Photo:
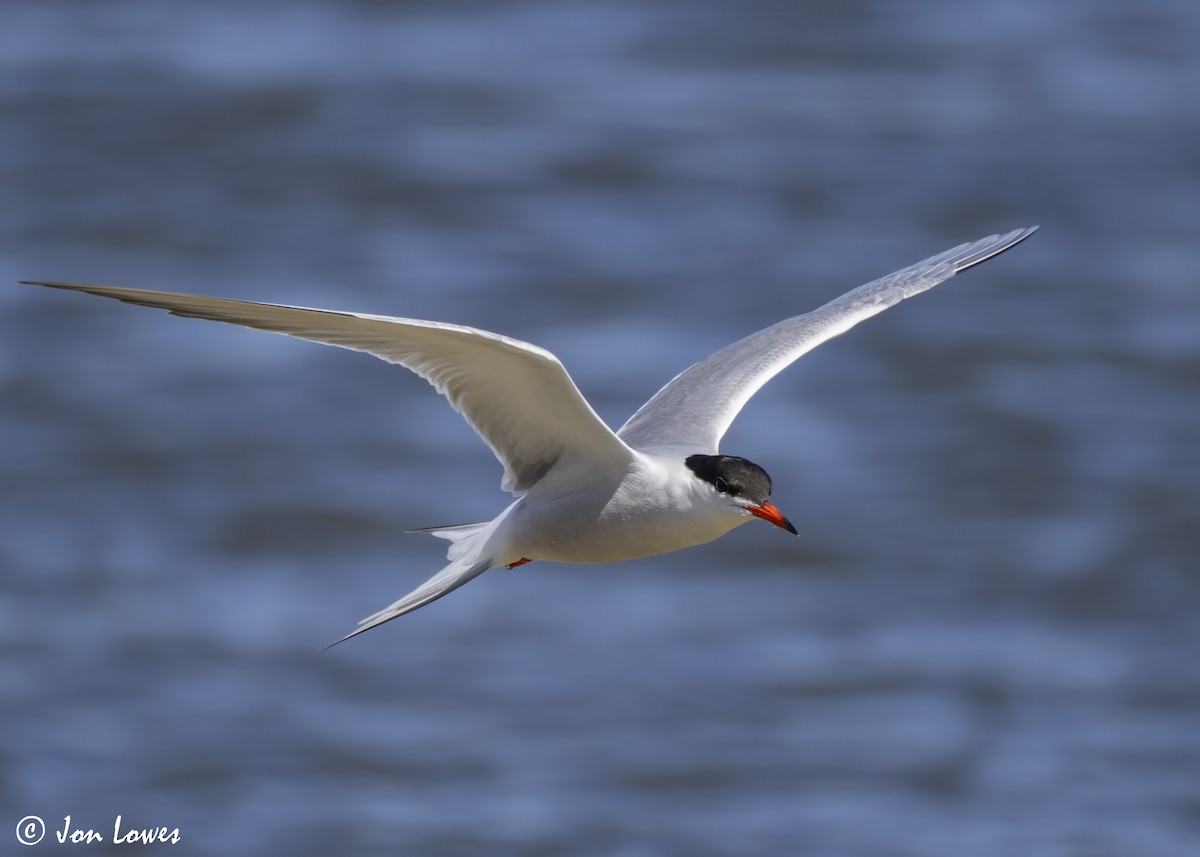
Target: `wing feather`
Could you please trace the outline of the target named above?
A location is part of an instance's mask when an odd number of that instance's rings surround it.
[[[502,488],[518,494],[528,490],[556,466],[587,469],[625,466],[633,453],[594,412],[555,355],[537,346],[487,331],[446,323],[224,299],[110,286],[38,281],[32,284],[77,291],[168,311],[173,315],[225,322],[366,353],[410,369],[433,385],[482,437],[505,468]]]
[[[784,320],[730,345],[683,371],[646,402],[616,434],[628,445],[639,450],[667,447],[685,448],[693,452],[716,453],[721,438],[747,401],[769,380],[808,351],[907,298],[928,289],[1012,247],[1029,237],[1037,229],[1033,226],[963,244],[853,290],[811,312]]]

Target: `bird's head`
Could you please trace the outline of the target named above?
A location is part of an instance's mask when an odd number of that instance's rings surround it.
[[[761,467],[743,458],[735,456],[695,454],[685,460],[686,466],[696,478],[709,485],[729,504],[794,534],[798,534],[794,526],[768,499],[772,489],[771,479]]]

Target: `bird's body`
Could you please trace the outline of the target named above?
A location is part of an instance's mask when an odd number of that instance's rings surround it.
[[[695,478],[685,479],[683,460],[636,453],[623,473],[565,489],[548,486],[544,492],[536,487],[510,505],[502,514],[504,522],[483,551],[496,553],[498,564],[508,564],[524,558],[571,563],[607,563],[669,552],[713,540],[750,519],[729,505],[708,503],[712,489]]]
[[[807,351],[883,310],[1008,249],[1033,234],[1034,226],[964,244],[847,293],[812,312],[792,317],[729,345],[677,375],[615,432],[604,424],[581,395],[556,357],[539,347],[485,331],[436,322],[266,304],[108,286],[46,282],[35,284],[79,291],[166,310],[176,315],[222,321],[359,351],[405,366],[428,380],[487,442],[505,468],[501,487],[518,497],[492,521],[423,530],[451,542],[447,567],[392,605],[362,621],[353,636],[429,603],[491,568],[532,562],[607,563],[668,552],[710,541],[756,516],[795,534],[795,528],[769,500],[771,481],[762,468],[742,458],[717,454],[719,441],[743,405],[764,383]]]

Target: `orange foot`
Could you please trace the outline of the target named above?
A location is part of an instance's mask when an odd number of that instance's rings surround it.
[[[528,563],[532,562],[532,560],[528,558],[522,558],[514,562],[507,565],[506,568],[510,570]]]

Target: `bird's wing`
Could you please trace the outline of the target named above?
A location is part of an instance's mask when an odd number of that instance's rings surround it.
[[[410,369],[433,385],[484,439],[505,468],[502,488],[516,493],[527,491],[555,467],[586,472],[607,467],[625,467],[633,453],[597,416],[554,354],[539,347],[500,335],[463,326],[427,321],[240,301],[119,287],[35,281],[35,285],[72,290],[165,310],[174,315],[225,322],[363,352]]]
[[[966,243],[853,290],[811,312],[784,320],[734,343],[686,369],[656,393],[616,433],[630,447],[640,450],[669,446],[684,447],[692,451],[715,453],[723,435],[747,401],[770,379],[808,351],[901,301],[928,289],[1012,247],[1035,232],[1035,226]]]

